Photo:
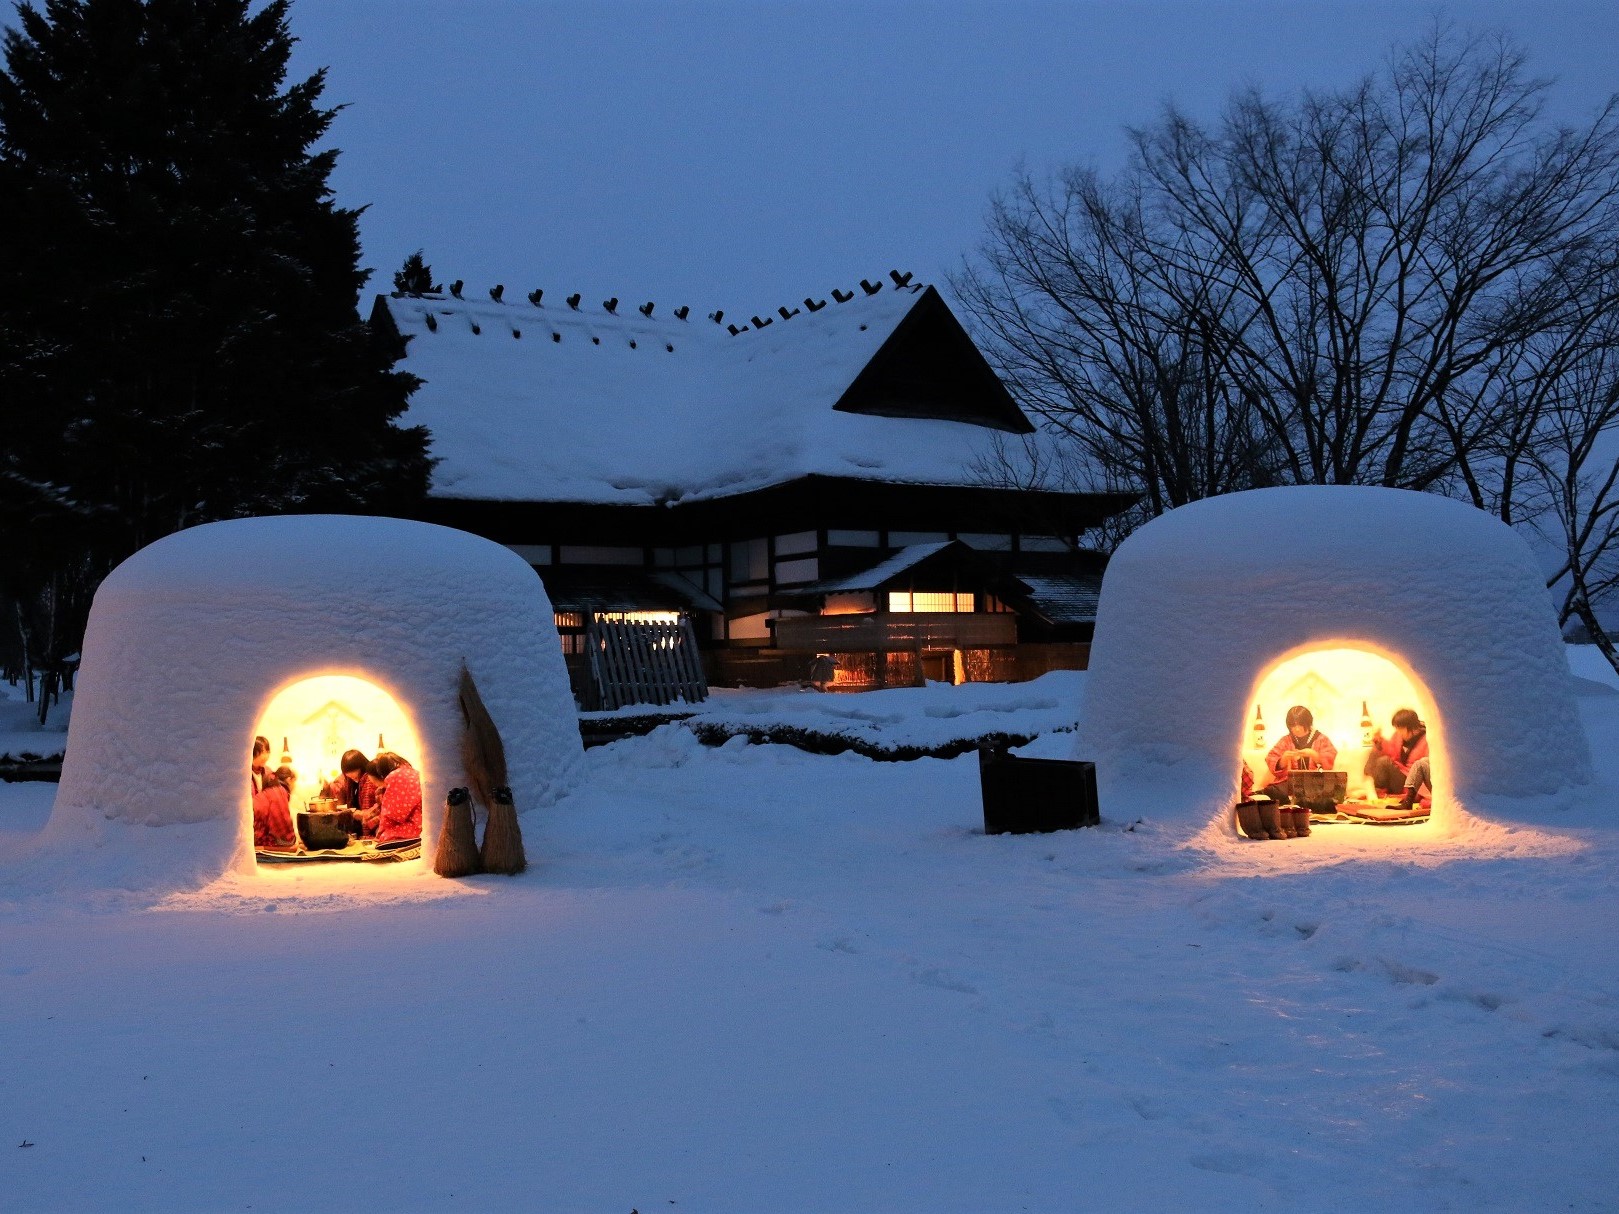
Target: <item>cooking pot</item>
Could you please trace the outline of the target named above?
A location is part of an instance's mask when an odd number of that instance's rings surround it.
[[[342,823],[340,812],[333,810],[311,810],[298,813],[298,831],[306,847],[312,850],[346,847],[350,835]]]

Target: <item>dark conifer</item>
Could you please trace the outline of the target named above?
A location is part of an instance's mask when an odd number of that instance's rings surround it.
[[[400,270],[394,273],[393,281],[396,292],[414,296],[440,292],[443,286],[432,284],[432,268],[423,261],[423,251],[419,249],[407,257]]]
[[[394,425],[418,380],[392,368],[397,355],[360,320],[355,303],[369,272],[359,267],[358,211],[336,206],[328,180],[338,152],[320,144],[337,111],[319,106],[325,73],[286,83],[292,43],[284,0],[47,0],[18,5],[0,69],[0,213],[8,216],[0,251],[0,399],[6,400],[7,441],[0,444],[0,531],[74,519],[73,535],[89,530],[101,568],[166,533],[209,519],[282,511],[407,509],[426,492],[426,432]]]

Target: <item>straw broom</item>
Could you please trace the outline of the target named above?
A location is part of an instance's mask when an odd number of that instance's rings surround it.
[[[434,872],[443,877],[461,877],[479,872],[481,863],[474,828],[470,795],[466,787],[458,787],[450,790],[447,796],[445,813],[434,859]]]
[[[508,785],[506,758],[498,731],[483,702],[469,669],[463,663],[459,684],[459,697],[464,719],[463,758],[471,788],[488,812],[481,854],[483,870],[488,872],[510,874],[521,872],[527,865],[515,808]]]

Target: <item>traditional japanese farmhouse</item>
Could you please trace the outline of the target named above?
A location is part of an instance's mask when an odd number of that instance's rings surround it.
[[[769,684],[804,675],[818,653],[835,656],[837,686],[854,688],[939,679],[1017,678],[1084,664],[1104,560],[1083,537],[1130,501],[1122,495],[1063,491],[1040,484],[1042,441],[936,290],[899,274],[746,319],[625,301],[546,296],[378,296],[372,325],[402,347],[404,368],[423,379],[404,422],[430,428],[437,465],[426,518],[505,543],[535,566],[548,591],[576,690],[588,707],[661,697],[700,682]],[[663,673],[641,688],[630,669]]]

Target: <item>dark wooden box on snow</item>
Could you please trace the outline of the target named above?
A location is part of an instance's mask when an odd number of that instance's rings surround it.
[[[1095,765],[1086,761],[1015,757],[1003,751],[985,748],[978,751],[985,834],[1050,832],[1100,824]]]

